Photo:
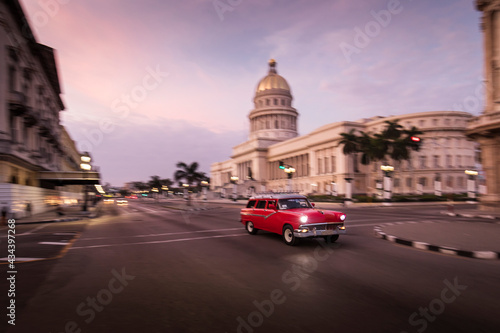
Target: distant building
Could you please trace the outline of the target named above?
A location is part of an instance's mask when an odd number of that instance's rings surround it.
[[[346,179],[352,179],[352,194],[380,194],[383,175],[380,162],[365,166],[356,161],[356,157],[347,157],[342,153],[343,146],[338,146],[341,139],[340,134],[355,129],[359,131],[378,133],[385,128],[385,121],[399,120],[399,124],[408,129],[414,126],[422,131],[423,146],[419,152],[412,152],[410,160],[399,163],[393,162],[393,193],[434,193],[438,180],[441,192],[467,192],[467,180],[466,169],[476,169],[476,155],[477,145],[465,137],[464,131],[472,115],[466,112],[444,111],[425,112],[386,117],[376,117],[354,121],[343,121],[325,125],[306,135],[298,136],[297,122],[298,112],[292,106],[293,97],[287,81],[276,72],[276,61],[270,60],[269,65],[269,73],[258,83],[254,99],[254,108],[249,115],[250,125],[249,140],[234,147],[230,160],[211,164],[211,189],[222,194],[231,195],[236,190],[239,195],[249,195],[255,192],[270,191],[295,191],[304,194],[346,194]],[[284,170],[279,168],[280,161],[296,169],[290,181]]]
[[[33,35],[19,2],[15,0],[0,1],[0,208],[7,206],[14,217],[22,217],[26,212],[25,207],[30,207],[31,213],[38,213],[49,209],[51,203],[81,199],[83,191],[82,185],[99,183],[99,174],[94,171],[81,172],[80,165],[81,154],[65,128],[61,126],[59,112],[66,108],[60,96],[61,92],[54,52],[52,48],[38,43]]]

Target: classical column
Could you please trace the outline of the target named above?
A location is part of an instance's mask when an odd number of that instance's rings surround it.
[[[482,115],[471,120],[465,134],[479,143],[481,150],[482,163],[486,178],[487,194],[480,198],[480,208],[484,210],[500,210],[500,95],[500,0],[476,0],[476,9],[482,12],[481,24],[481,28],[483,36],[484,52],[484,71],[486,90],[485,106]]]

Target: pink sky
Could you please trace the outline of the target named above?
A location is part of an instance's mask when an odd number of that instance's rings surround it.
[[[250,1],[204,0],[168,1],[152,0],[38,0],[20,0],[38,41],[56,49],[66,111],[62,112],[62,122],[83,150],[89,150],[100,168],[103,181],[119,186],[128,181],[147,180],[154,175],[172,179],[176,162],[200,162],[201,170],[208,173],[211,163],[228,159],[233,146],[246,140],[248,135],[248,117],[256,84],[267,72],[267,59],[276,58],[279,73],[287,79],[295,99],[294,105],[300,113],[299,132],[305,134],[327,123],[371,117],[440,110],[459,110],[479,114],[482,109],[482,96],[476,92],[482,87],[482,42],[479,27],[479,15],[471,0],[357,0],[308,1],[304,0],[254,0]]]

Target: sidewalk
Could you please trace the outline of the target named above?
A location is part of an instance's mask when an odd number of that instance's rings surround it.
[[[99,214],[100,208],[99,204],[92,207],[88,207],[88,211],[83,211],[81,206],[76,206],[64,207],[63,210],[64,215],[60,215],[56,212],[55,208],[46,212],[32,215],[28,217],[16,218],[16,224],[34,224],[41,223],[64,222],[81,220],[87,218],[95,218]]]

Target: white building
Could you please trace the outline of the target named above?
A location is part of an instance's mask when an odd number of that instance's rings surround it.
[[[297,191],[303,194],[331,194],[336,191],[340,196],[346,194],[347,180],[352,178],[352,194],[380,194],[380,186],[383,176],[379,162],[366,166],[356,162],[356,158],[345,156],[339,143],[342,138],[339,133],[346,133],[353,129],[360,131],[376,133],[381,132],[385,127],[385,121],[399,120],[399,124],[408,129],[414,126],[424,133],[421,137],[423,143],[420,152],[412,152],[410,160],[394,164],[392,193],[434,193],[437,185],[444,193],[467,192],[467,176],[463,171],[476,168],[476,144],[465,137],[464,132],[468,122],[473,116],[467,112],[445,111],[432,111],[388,117],[375,117],[353,121],[338,122],[325,125],[306,135],[299,136],[297,129],[297,118],[299,114],[292,106],[293,97],[287,81],[277,73],[275,60],[270,60],[269,65],[269,73],[258,83],[254,99],[254,109],[249,113],[250,127],[249,140],[234,147],[231,159],[211,165],[211,190],[229,195],[236,191],[240,195],[248,195],[253,192],[270,191]],[[280,161],[296,169],[291,180],[279,166]],[[239,177],[236,181],[231,182],[231,177]]]
[[[66,108],[60,96],[61,91],[53,48],[38,43],[33,35],[22,8],[17,0],[0,1],[0,209],[7,207],[14,217],[21,217],[27,213],[26,207],[30,207],[31,213],[40,213],[50,208],[50,203],[66,199],[73,200],[82,198],[82,185],[99,183],[99,174],[95,172],[81,172],[80,167],[80,153],[65,128],[60,125],[60,112]]]

